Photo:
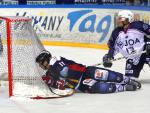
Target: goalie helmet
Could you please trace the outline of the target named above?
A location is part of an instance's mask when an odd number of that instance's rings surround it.
[[[126,19],[128,19],[128,20],[130,23],[133,22],[134,18],[134,14],[129,10],[123,10],[118,13],[118,18],[120,18],[122,22],[123,21]]]
[[[43,64],[45,60],[46,61],[48,62],[46,63],[49,63],[52,56],[51,57],[51,53],[45,50],[41,52],[36,58],[36,62],[39,63]]]

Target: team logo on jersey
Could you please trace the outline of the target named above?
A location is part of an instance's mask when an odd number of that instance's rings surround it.
[[[137,38],[133,39],[125,40],[125,46],[131,46],[135,44],[140,43],[140,40]]]

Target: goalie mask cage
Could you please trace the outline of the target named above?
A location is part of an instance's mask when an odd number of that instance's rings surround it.
[[[44,50],[44,48],[37,36],[31,25],[32,21],[31,19],[23,17],[0,17],[0,35],[1,45],[2,49],[0,49],[0,76],[4,74],[8,73],[9,89],[9,96],[30,97],[40,97],[45,98],[58,96],[51,92],[47,86],[44,82],[41,77],[45,72],[35,63],[35,59],[38,54],[42,51]]]

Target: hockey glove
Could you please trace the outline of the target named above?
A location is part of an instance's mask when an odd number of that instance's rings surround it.
[[[150,42],[147,42],[146,45],[146,55],[150,55]]]
[[[61,90],[65,90],[65,81],[63,80],[57,80],[56,84],[57,88]]]
[[[105,54],[103,58],[103,66],[106,67],[110,68],[112,65],[111,59],[113,59],[107,54]]]
[[[42,79],[45,83],[46,84],[49,86],[53,86],[54,82],[54,79],[53,81],[52,77],[44,75],[43,74]]]

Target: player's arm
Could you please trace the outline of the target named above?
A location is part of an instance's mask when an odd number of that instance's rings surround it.
[[[45,74],[42,78],[46,84],[50,87],[52,87],[58,89],[64,90],[66,87],[66,82],[64,78],[64,80],[62,79],[61,78],[60,72],[62,71],[59,72],[58,70],[51,66],[50,69],[46,72],[46,76]]]
[[[140,30],[146,34],[144,35],[150,35],[150,25],[141,21],[138,21],[137,23],[139,27],[139,31]]]
[[[104,55],[103,59],[103,63],[104,67],[111,67],[112,65],[111,59],[114,59],[115,47],[116,38],[118,37],[119,29],[121,28],[117,28],[112,32],[111,37],[110,39],[109,39],[107,44],[109,49],[107,54]]]
[[[146,23],[144,23],[141,21],[139,21],[140,29],[141,31],[145,33],[145,37],[146,49],[146,54],[149,55],[150,55],[150,25]]]
[[[65,88],[65,80],[55,79],[50,75],[44,75],[43,74],[42,79],[47,86],[50,87],[62,90],[66,89]]]

